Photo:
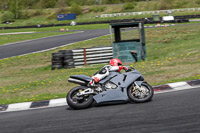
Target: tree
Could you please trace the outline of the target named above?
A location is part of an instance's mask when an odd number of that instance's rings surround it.
[[[114,4],[121,3],[120,0],[103,0],[103,4]]]
[[[73,3],[75,4],[72,4],[71,9],[71,13],[74,13],[78,15],[82,15],[82,11],[81,7],[77,4]]]
[[[57,5],[57,7],[62,8],[66,6],[66,1],[64,0],[58,0]]]
[[[0,10],[7,10],[8,8],[8,0],[0,0]]]
[[[65,9],[66,5],[65,0],[58,0],[57,5],[58,9],[59,8],[57,12],[59,14],[63,14],[67,12],[68,11],[66,7]]]
[[[24,6],[28,8],[33,8],[34,6],[38,1],[36,0],[24,0]]]
[[[4,13],[1,18],[1,22],[3,23],[10,22],[14,22],[14,14],[12,12],[8,11]]]
[[[161,0],[160,4],[159,2],[159,7],[158,8],[159,10],[163,10],[172,8],[172,0]]]
[[[8,1],[9,7],[8,6],[9,11],[11,11],[13,13],[15,18],[18,19],[19,18],[21,14],[21,10],[24,6],[24,1],[22,0],[10,0]]]
[[[129,2],[123,5],[123,10],[128,11],[133,10],[137,4],[138,3],[133,2]]]
[[[44,8],[51,8],[55,7],[56,3],[56,0],[42,0],[41,2],[41,6]]]

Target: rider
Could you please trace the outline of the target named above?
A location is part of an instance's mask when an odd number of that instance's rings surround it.
[[[109,72],[112,71],[118,71],[120,72],[123,68],[126,72],[128,69],[126,66],[122,66],[122,62],[118,59],[111,59],[109,65],[104,66],[101,70],[94,74],[94,76],[93,76],[91,81],[90,82],[90,86],[94,86],[95,84],[96,83],[97,83],[102,79],[109,75]]]

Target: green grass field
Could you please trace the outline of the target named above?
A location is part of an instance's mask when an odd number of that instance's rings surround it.
[[[80,67],[82,68],[64,69],[57,70],[51,71],[51,53],[56,52],[62,49],[72,49],[84,47],[101,46],[105,46],[110,45],[110,36],[103,36],[95,39],[76,43],[72,45],[46,52],[15,57],[0,60],[0,104],[6,104],[20,102],[34,101],[65,97],[70,88],[71,88],[77,85],[68,82],[67,80],[70,75],[83,74],[87,75],[91,75],[101,68],[104,64],[88,66]],[[194,79],[200,79],[200,37],[200,25],[197,24],[195,25],[168,27],[150,29],[146,29],[146,39],[147,57],[146,61],[128,64],[134,67],[142,73],[147,81],[152,85],[157,85],[171,82],[191,80]],[[102,25],[98,25],[99,29]]]

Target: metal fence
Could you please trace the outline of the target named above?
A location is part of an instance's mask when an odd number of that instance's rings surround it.
[[[111,58],[113,58],[113,54],[112,47],[97,47],[95,48],[84,48],[82,49],[72,50],[73,52],[74,65],[77,66],[91,64],[108,63]]]
[[[189,11],[200,11],[200,8],[186,8],[182,9],[174,9],[164,10],[150,11],[137,12],[133,12],[119,13],[107,14],[103,14],[99,16],[104,18],[105,17],[114,17],[121,16],[125,16],[130,15],[128,16],[135,15],[140,15],[149,14],[153,14],[166,13],[170,11],[174,12]]]

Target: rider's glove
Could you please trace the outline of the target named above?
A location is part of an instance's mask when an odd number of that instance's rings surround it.
[[[127,72],[131,71],[132,70],[128,68],[130,67],[124,66],[124,70]]]
[[[126,72],[128,69],[128,68],[129,67],[123,66],[123,68]]]

